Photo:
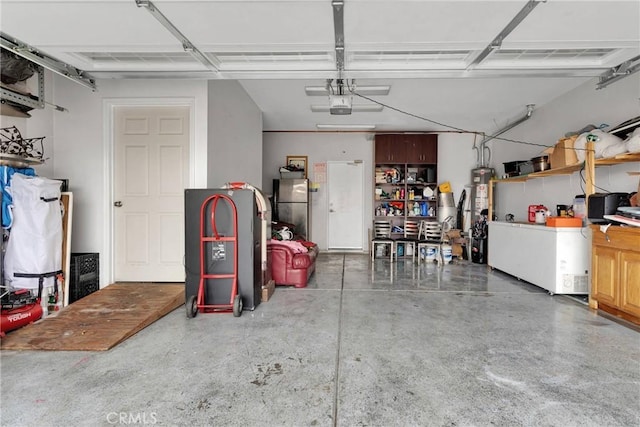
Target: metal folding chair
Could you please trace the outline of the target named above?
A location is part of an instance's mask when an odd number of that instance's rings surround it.
[[[376,251],[378,246],[383,246],[385,251],[388,251],[390,261],[394,260],[396,248],[395,240],[391,238],[391,234],[392,226],[391,221],[381,220],[375,220],[373,226],[373,237],[371,243],[371,260],[373,261],[376,257]]]

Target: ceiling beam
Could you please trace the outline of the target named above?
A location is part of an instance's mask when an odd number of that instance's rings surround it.
[[[83,71],[76,68],[49,55],[3,32],[0,32],[0,46],[17,55],[73,81],[95,91],[97,90],[93,77]]]
[[[537,6],[539,2],[546,2],[546,0],[529,0],[521,10],[516,15],[500,32],[470,63],[467,67],[467,70],[472,69],[483,61],[494,50],[500,48],[504,40],[533,10]]]
[[[609,85],[630,75],[636,72],[640,71],[640,54],[622,63],[617,66],[612,68],[600,76],[596,89],[602,89]]]
[[[215,72],[219,71],[216,65],[205,55],[172,23],[164,16],[150,0],[135,0],[137,7],[143,7],[175,37],[181,44],[184,51],[190,54],[203,65],[209,69]]]
[[[390,90],[390,86],[386,85],[387,86],[358,86],[357,89],[358,93],[365,95],[388,95]],[[324,86],[305,86],[305,92],[307,96],[329,96],[330,92],[328,85]]]
[[[344,57],[345,59],[344,51],[345,47],[344,38],[344,1],[338,0],[333,0],[332,3],[333,11],[335,44],[336,66],[340,78],[342,72],[344,69]]]

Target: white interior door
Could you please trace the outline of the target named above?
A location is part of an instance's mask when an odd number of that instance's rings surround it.
[[[189,107],[178,106],[164,107],[126,107],[115,108],[114,155],[114,234],[115,281],[183,282],[185,277],[183,262],[184,248],[184,190],[188,183],[189,141]]]
[[[363,250],[363,198],[364,168],[362,162],[327,162],[328,199],[328,249],[342,249]]]

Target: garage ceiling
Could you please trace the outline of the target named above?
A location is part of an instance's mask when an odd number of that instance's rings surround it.
[[[628,60],[635,66],[640,54],[640,1],[555,1],[460,1],[346,0],[339,2],[328,0],[181,0],[156,0],[149,2],[130,0],[1,0],[1,31],[96,78],[98,92],[101,78],[189,78],[238,80],[264,113],[264,130],[317,130],[317,124],[373,124],[377,131],[427,131],[447,129],[444,124],[475,131],[493,132],[526,113],[526,104],[541,106],[594,77],[600,76]],[[341,79],[358,87],[383,85],[390,86],[389,95],[353,96],[354,113],[340,116],[317,110],[329,105],[329,98],[305,95],[305,86],[325,86],[328,79]],[[337,33],[334,24],[334,7],[343,8],[344,68],[336,60]],[[155,7],[188,41],[178,39],[148,9]],[[386,106],[379,112],[357,112],[357,106],[371,104],[376,100]],[[528,12],[519,23],[509,26],[522,11]],[[198,60],[192,47],[206,58]],[[640,72],[627,78],[640,79]]]

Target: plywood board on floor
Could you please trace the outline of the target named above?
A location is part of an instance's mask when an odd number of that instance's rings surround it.
[[[77,301],[61,310],[56,316],[50,316],[38,322],[8,333],[1,343],[1,348],[8,350],[50,350],[73,351],[104,351],[110,349],[183,304],[185,300],[185,284],[119,283],[110,285]]]

